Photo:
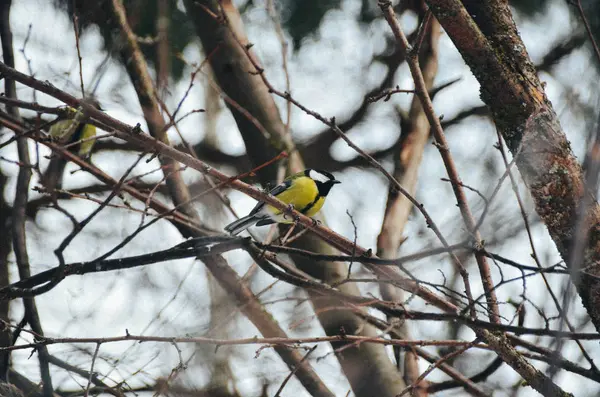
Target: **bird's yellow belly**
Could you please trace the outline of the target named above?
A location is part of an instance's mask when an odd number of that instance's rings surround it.
[[[276,197],[283,201],[287,202],[293,206],[295,210],[301,212],[307,216],[311,217],[319,212],[323,206],[325,201],[325,197],[318,197],[315,201],[315,196],[309,195],[297,195],[290,191],[285,191]],[[283,223],[293,223],[294,219],[290,215],[286,215],[274,207],[268,206],[268,211],[274,215],[278,222]]]
[[[304,212],[304,214],[310,217],[318,213],[323,206],[325,201],[325,197],[320,197],[315,203],[308,211]]]

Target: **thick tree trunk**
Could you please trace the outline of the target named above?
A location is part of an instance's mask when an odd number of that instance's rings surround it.
[[[581,166],[577,161],[557,117],[538,77],[515,25],[508,4],[502,1],[494,0],[484,2],[473,0],[458,2],[451,0],[426,0],[432,11],[448,34],[481,85],[481,97],[491,110],[493,119],[516,160],[516,164],[534,200],[537,213],[545,224],[561,255],[571,270],[571,278],[597,330],[600,330],[600,242],[600,210],[594,197],[590,208],[580,208],[585,195],[595,195],[595,191],[587,193]],[[576,244],[572,236],[588,236],[583,244]],[[585,228],[585,233],[578,233],[578,226]],[[575,252],[579,245],[582,252]]]

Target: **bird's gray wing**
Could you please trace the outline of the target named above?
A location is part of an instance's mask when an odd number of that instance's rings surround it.
[[[286,180],[281,183],[273,188],[273,189],[269,191],[269,194],[276,196],[284,191],[290,187],[292,182],[291,180]],[[265,202],[259,201],[256,205],[251,211],[248,215],[253,215],[257,213],[265,206]]]

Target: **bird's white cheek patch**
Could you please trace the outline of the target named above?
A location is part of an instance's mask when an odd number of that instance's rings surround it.
[[[309,173],[310,178],[319,182],[325,183],[326,182],[330,181],[330,179],[329,177],[318,172],[314,170],[310,170]]]

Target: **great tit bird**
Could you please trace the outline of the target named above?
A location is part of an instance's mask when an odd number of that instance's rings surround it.
[[[55,141],[68,146],[70,151],[85,159],[89,159],[91,155],[93,147],[95,143],[96,129],[94,125],[86,123],[86,118],[83,109],[78,109],[68,108],[67,118],[58,121],[51,126],[49,132],[50,137]],[[51,192],[61,188],[63,175],[67,162],[59,156],[53,156],[49,164],[42,177],[42,182],[48,191]],[[97,100],[93,98],[83,99],[99,110],[103,110]]]
[[[332,174],[324,171],[312,169],[307,169],[299,173],[290,176],[270,191],[269,193],[285,203],[291,206],[296,210],[307,216],[312,216],[318,213],[322,207],[329,192],[333,185],[340,183]],[[260,201],[248,215],[239,219],[226,226],[225,230],[231,234],[236,235],[254,225],[259,226],[267,225],[275,223],[292,223],[294,222],[289,215],[287,216],[279,210]]]
[[[94,125],[85,123],[86,116],[83,111],[69,108],[68,117],[53,124],[49,131],[50,137],[59,142],[65,144],[72,144],[81,142],[69,150],[76,153],[81,157],[86,159],[90,157],[95,142],[96,128]],[[86,98],[86,101],[99,110],[103,110],[96,99]]]
[[[50,129],[50,136],[55,139],[64,144],[72,144],[80,141],[72,151],[76,153],[83,158],[89,158],[95,141],[94,137],[96,136],[96,127],[91,124],[78,123],[76,120],[61,120],[53,125]]]

